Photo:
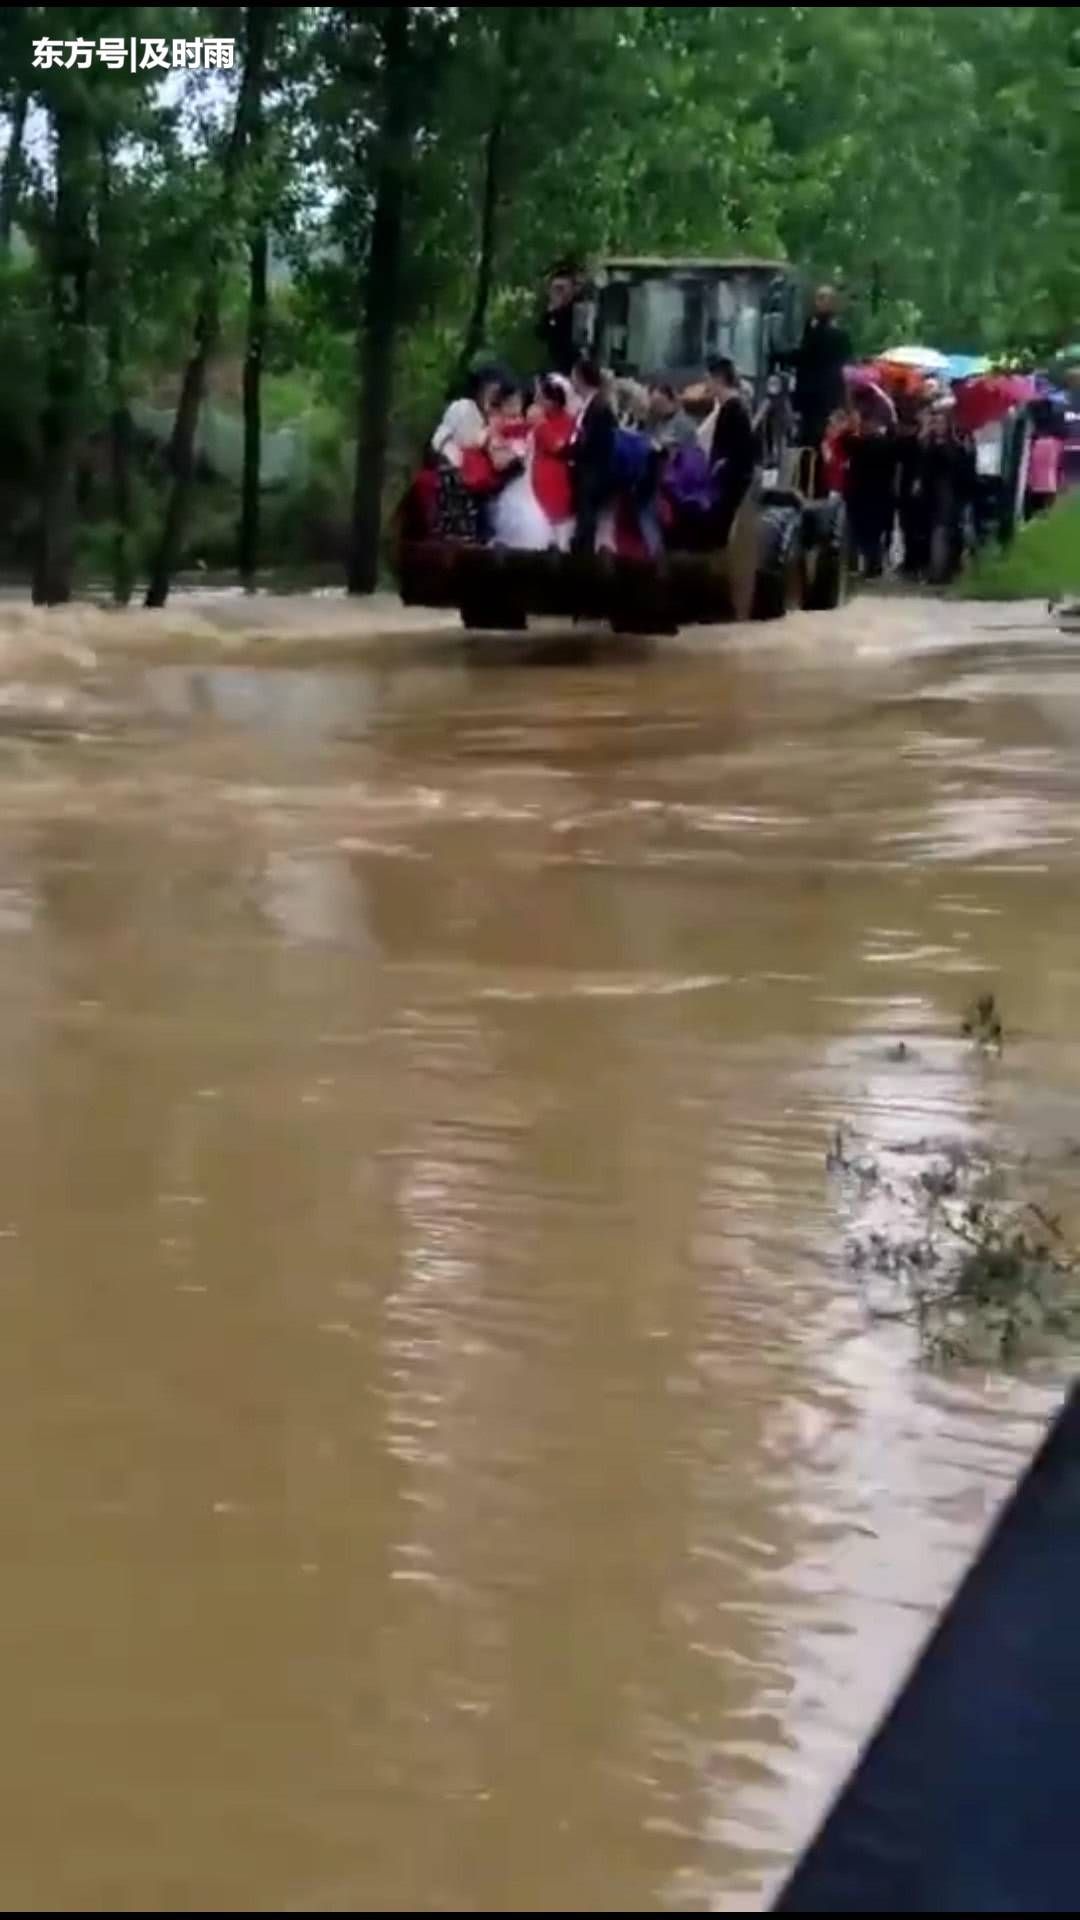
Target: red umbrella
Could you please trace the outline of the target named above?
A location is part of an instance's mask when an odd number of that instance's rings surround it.
[[[955,423],[963,432],[973,432],[1002,419],[1014,408],[1027,403],[1036,396],[1035,380],[1032,376],[1009,373],[994,373],[974,377],[957,383],[954,388],[956,399]]]
[[[871,379],[895,399],[920,398],[926,385],[926,375],[917,368],[880,359],[868,367],[867,371]]]

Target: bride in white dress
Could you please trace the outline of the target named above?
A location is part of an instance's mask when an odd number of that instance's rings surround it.
[[[492,544],[520,550],[542,551],[555,544],[554,530],[535,495],[532,484],[530,449],[525,471],[514,479],[496,496],[491,513]]]
[[[542,507],[534,489],[532,475],[534,452],[532,432],[528,436],[514,442],[515,450],[525,459],[524,471],[508,482],[496,496],[490,510],[491,542],[495,545],[523,551],[543,551],[562,543],[559,530],[555,528]]]

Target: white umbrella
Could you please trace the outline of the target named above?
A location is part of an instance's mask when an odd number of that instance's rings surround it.
[[[949,361],[946,355],[932,348],[910,345],[904,345],[889,350],[879,356],[881,360],[931,373],[944,373],[948,371]]]

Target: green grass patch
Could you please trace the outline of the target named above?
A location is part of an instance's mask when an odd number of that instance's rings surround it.
[[[1019,528],[1009,548],[988,548],[976,559],[958,584],[958,592],[964,597],[990,600],[1049,599],[1063,594],[1080,595],[1080,493],[1071,492],[1048,513]]]

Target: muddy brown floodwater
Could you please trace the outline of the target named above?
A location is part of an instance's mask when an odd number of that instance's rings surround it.
[[[0,1552],[0,1847],[6,1906],[733,1910],[767,1902],[1033,1445],[1056,1397],[1054,1376],[928,1375],[902,1329],[869,1325],[843,1258],[843,1223],[822,1160],[838,1119],[885,1139],[991,1132],[1063,1156],[1080,1081],[1080,668],[1043,613],[881,602],[651,653],[524,665],[468,656],[448,634],[351,644],[351,617],[316,601],[288,615],[285,645],[244,651],[233,615],[177,606],[167,642],[145,617],[0,615]],[[957,1037],[962,1007],[984,985],[998,992],[1010,1038],[1001,1064],[976,1059]]]

